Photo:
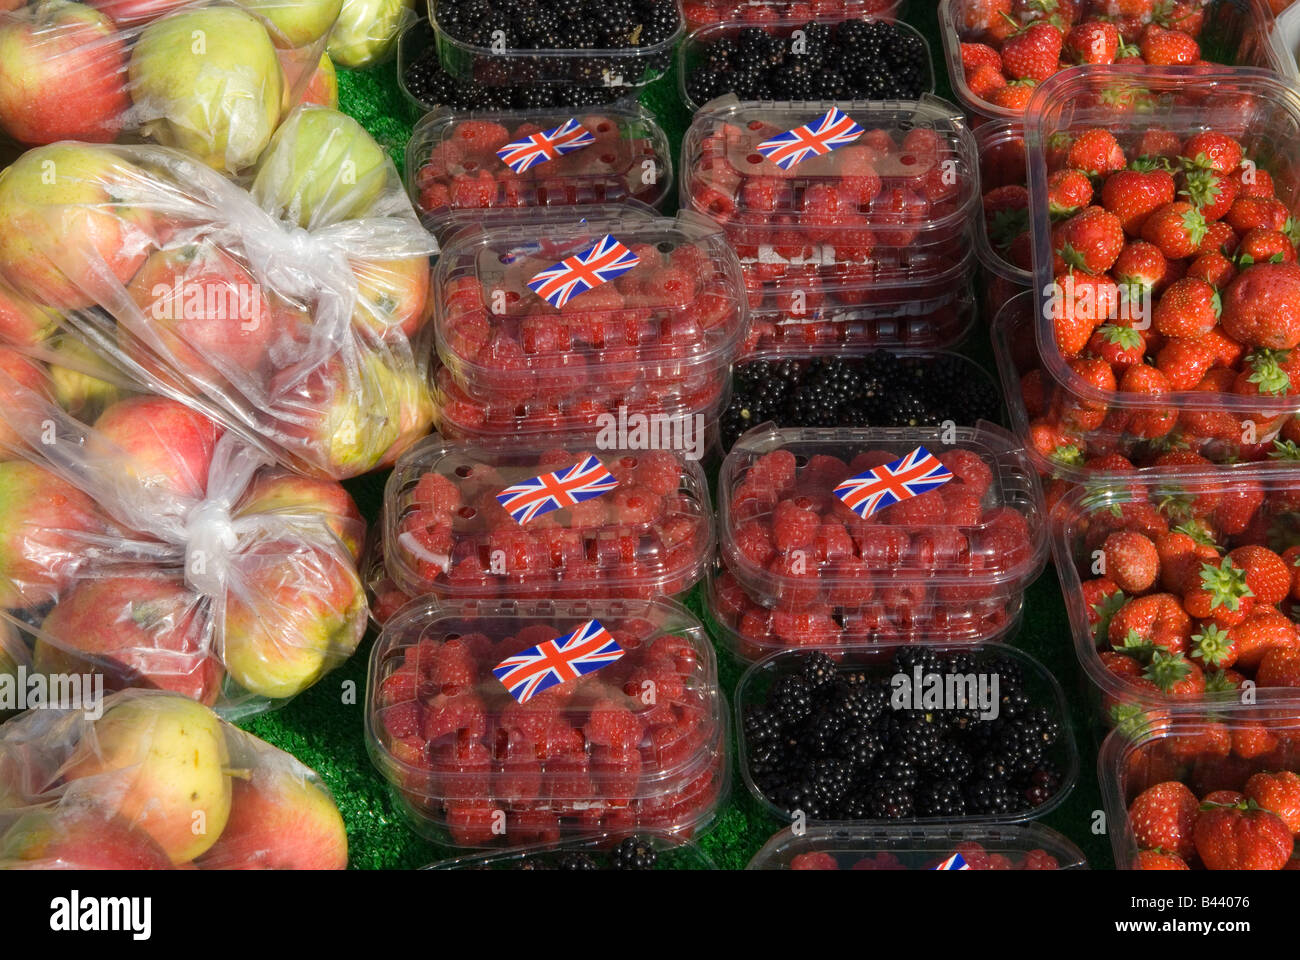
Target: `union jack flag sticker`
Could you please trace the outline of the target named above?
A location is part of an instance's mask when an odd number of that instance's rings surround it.
[[[919,447],[902,458],[853,476],[839,484],[834,490],[835,495],[864,520],[882,508],[937,488],[952,479],[953,473],[923,447]]]
[[[969,870],[970,866],[959,853],[955,853],[937,865],[932,869],[937,870]]]
[[[640,263],[639,257],[611,235],[607,234],[594,245],[538,273],[526,285],[554,307],[560,308],[574,296],[617,278]]]
[[[626,653],[598,620],[592,619],[585,622],[572,632],[523,650],[507,658],[492,668],[492,672],[520,704],[524,704],[546,689],[590,673],[617,661]]]
[[[523,173],[532,167],[596,143],[595,138],[577,119],[571,118],[558,127],[533,134],[521,140],[509,143],[496,152],[502,161],[516,173]]]
[[[833,150],[851,143],[863,135],[864,129],[838,108],[833,107],[816,121],[793,129],[761,143],[757,147],[758,152],[784,170],[788,170],[810,157],[823,155]]]
[[[510,486],[497,494],[496,498],[515,520],[522,525],[537,517],[556,510],[567,508],[602,495],[616,488],[619,483],[596,456],[590,456],[565,470],[541,475]]]

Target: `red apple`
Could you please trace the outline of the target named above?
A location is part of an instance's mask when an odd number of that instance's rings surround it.
[[[318,105],[338,109],[338,82],[336,68],[327,53],[322,53],[298,102]]]
[[[0,462],[0,608],[34,608],[49,602],[70,584],[76,569],[86,558],[90,535],[103,536],[107,531],[107,522],[89,497],[53,473],[24,460]]]
[[[210,705],[217,701],[223,670],[213,651],[209,620],[197,597],[181,580],[163,575],[109,575],[80,581],[56,603],[43,622],[33,655],[35,670],[45,674],[103,672],[107,690],[142,687],[172,691]]]
[[[20,294],[0,279],[0,340],[18,346],[33,346],[42,342],[53,332],[59,321],[58,314],[35,303]]]
[[[25,431],[38,429],[45,412],[40,401],[50,399],[49,381],[46,371],[38,362],[15,350],[0,346],[0,409],[4,410],[0,422],[0,457],[28,445],[15,423]]]
[[[352,265],[358,284],[358,299],[353,315],[354,322],[382,337],[397,330],[409,340],[415,336],[428,317],[426,309],[430,283],[429,260],[423,256],[383,261],[354,261]]]
[[[92,451],[105,458],[105,469],[121,469],[147,492],[198,500],[205,496],[214,447],[223,430],[206,417],[176,401],[159,396],[137,396],[120,401],[107,408],[95,423],[91,441]]]
[[[249,377],[260,379],[268,374],[264,369],[267,350],[275,328],[271,305],[260,284],[240,263],[210,242],[161,249],[150,256],[128,287],[128,292],[143,313],[145,330],[131,330],[119,325],[119,338],[125,351],[148,368],[155,366],[142,353],[140,345],[165,357],[186,377],[240,382]]]
[[[12,869],[146,870],[170,870],[173,865],[167,854],[150,836],[122,817],[111,815],[89,806],[69,806],[65,808],[39,809],[25,815],[13,824],[0,840],[0,867]]]
[[[342,817],[329,795],[305,776],[305,771],[264,765],[253,768],[250,780],[233,779],[230,817],[216,844],[196,862],[201,869],[232,869],[329,870],[344,869],[347,864],[347,837]]]
[[[158,18],[194,1],[192,0],[86,0],[89,4],[99,10],[119,25],[144,23]]]
[[[258,474],[243,495],[235,511],[236,517],[263,514],[278,515],[289,521],[301,516],[309,521],[321,519],[346,547],[355,559],[359,559],[365,528],[365,523],[353,499],[342,485],[333,480],[306,477],[278,469],[265,469]]]
[[[0,19],[0,126],[18,141],[30,144],[47,144],[62,140],[109,142],[115,139],[132,104],[127,89],[127,58],[125,41],[108,18],[86,5],[56,0],[25,7]]]

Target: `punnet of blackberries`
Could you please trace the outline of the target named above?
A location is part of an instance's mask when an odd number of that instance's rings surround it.
[[[688,61],[686,93],[698,105],[732,92],[742,100],[817,100],[840,99],[915,100],[933,89],[929,52],[923,39],[913,31],[891,22],[871,20],[846,20],[835,24],[812,21],[796,26],[748,26],[703,45],[694,61]]]
[[[726,450],[746,431],[769,420],[782,427],[884,427],[937,426],[947,421],[970,426],[981,420],[1001,421],[1001,398],[992,381],[973,368],[971,362],[952,354],[902,356],[880,349],[864,357],[830,357],[806,359],[763,359],[741,362],[735,366],[731,399],[720,420],[721,440]]]
[[[1063,731],[1056,706],[1033,702],[1020,663],[1007,654],[981,655],[939,652],[918,645],[901,648],[889,663],[858,669],[840,666],[821,650],[795,656],[770,687],[765,701],[747,706],[743,718],[744,753],[749,774],[758,790],[779,809],[794,817],[799,810],[809,820],[895,820],[1012,817],[1029,813],[1053,799],[1063,787],[1058,762]],[[918,666],[923,674],[998,676],[996,711],[977,706],[916,709],[895,704],[893,676],[912,676]]]
[[[434,17],[439,28],[452,38],[467,44],[493,50],[514,50],[630,49],[654,47],[671,39],[682,26],[682,17],[676,0],[434,0]]]

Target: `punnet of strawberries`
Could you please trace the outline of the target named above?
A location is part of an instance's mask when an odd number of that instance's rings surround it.
[[[1137,744],[1108,743],[1103,749],[1103,764],[1110,763],[1124,806],[1110,812],[1124,821],[1114,826],[1131,839],[1128,855],[1120,855],[1121,867],[1148,870],[1300,870],[1295,843],[1300,825],[1300,715],[1271,716],[1266,723],[1246,710],[1210,718],[1168,722],[1144,734]],[[1105,755],[1119,745],[1119,757]]]
[[[1076,65],[1198,66],[1213,62],[1249,62],[1264,66],[1261,29],[1247,5],[1215,0],[946,0],[942,26],[955,88],[966,105],[975,112],[991,116],[1016,116],[1025,112],[1037,86],[1057,72]],[[1222,52],[1212,35],[1220,32],[1237,40],[1240,49]]]
[[[1242,467],[1228,479],[1189,471],[1207,469],[1208,463],[1186,453],[1168,455],[1162,474],[1142,479],[1118,476],[1077,489],[1057,505],[1057,562],[1062,574],[1081,664],[1103,691],[1111,721],[1123,724],[1151,707],[1205,699],[1240,700],[1247,693],[1262,700],[1300,702],[1300,509],[1300,490],[1285,471]]]
[[[372,655],[367,707],[367,741],[378,770],[396,787],[417,830],[461,846],[517,845],[555,841],[577,834],[642,830],[688,835],[709,820],[726,777],[725,724],[712,649],[702,626],[683,608],[669,602],[537,606],[521,602],[440,608],[434,603],[411,605],[388,621]],[[539,691],[520,702],[491,671],[508,657],[568,634],[593,618],[608,631],[624,655],[595,671]]]

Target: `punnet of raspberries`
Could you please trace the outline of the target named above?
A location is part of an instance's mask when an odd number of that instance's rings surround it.
[[[1037,86],[1058,71],[1080,64],[1102,65],[1193,66],[1206,64],[1199,41],[1205,24],[1207,0],[949,0],[950,20],[942,26],[955,86],[972,110],[986,115],[1006,116],[1023,114]]]
[[[684,0],[682,6],[688,29],[693,30],[706,25],[730,21],[737,21],[747,24],[762,25],[792,18],[800,22],[818,18],[864,17],[869,16],[891,18],[899,11],[903,0],[801,0],[770,3],[763,0]]]
[[[730,92],[745,100],[914,100],[934,91],[934,79],[928,48],[923,38],[909,25],[886,21],[853,19],[823,22],[784,19],[776,23],[759,25],[730,24],[692,36],[687,42],[685,92],[697,107]]]
[[[653,207],[662,200],[672,178],[667,138],[649,113],[639,106],[620,105],[594,113],[556,109],[505,112],[489,119],[440,110],[430,114],[416,127],[408,151],[408,174],[417,208],[432,221],[466,220],[482,211],[613,203],[636,200]],[[566,124],[575,125],[567,151],[537,161],[524,150],[503,158],[498,152],[509,145],[524,143],[537,134],[565,129]]]
[[[1072,748],[1059,699],[1042,693],[1045,670],[1029,659],[986,646],[967,653],[942,652],[923,646],[903,646],[890,659],[855,662],[851,653],[838,665],[825,651],[792,652],[768,661],[758,675],[766,686],[765,694],[743,686],[736,694],[742,708],[742,761],[756,793],[787,816],[805,815],[807,821],[1017,819],[1060,798],[1065,788],[1063,767],[1071,762]],[[998,707],[984,712],[970,706],[924,709],[898,706],[893,695],[895,675],[916,676],[980,675],[997,678]]]
[[[1062,868],[1058,858],[1042,848],[1035,848],[1027,851],[991,852],[978,841],[964,841],[953,845],[942,854],[937,855],[929,851],[921,855],[913,855],[907,859],[920,862],[909,865],[896,853],[885,850],[868,856],[852,853],[822,851],[799,854],[791,858],[788,868],[794,870],[902,870],[914,869],[929,870],[946,869],[940,866],[956,857],[965,865],[948,869],[989,870],[1056,870]]]
[[[578,834],[651,832],[688,835],[712,816],[725,776],[725,726],[711,645],[701,626],[681,607],[666,601],[609,605],[586,602],[571,612],[562,605],[518,602],[439,608],[435,602],[409,606],[387,622],[372,658],[367,727],[374,761],[403,797],[416,829],[463,847],[550,843]],[[521,702],[491,671],[509,657],[562,637],[595,619],[624,652],[616,660],[571,680],[541,689]]]
[[[1284,475],[1247,467],[1236,469],[1229,479],[1188,472],[1209,469],[1208,461],[1186,451],[1165,454],[1159,475],[1140,479],[1119,474],[1067,496],[1059,509],[1061,562],[1073,565],[1080,585],[1069,603],[1081,661],[1104,690],[1112,722],[1141,721],[1150,707],[1204,699],[1239,700],[1246,683],[1262,701],[1300,686],[1300,568],[1299,492]]]
[[[399,464],[390,488],[399,494],[385,506],[384,556],[395,587],[410,595],[434,595],[446,599],[527,597],[583,599],[660,597],[683,592],[701,577],[713,551],[712,513],[706,480],[698,464],[661,449],[617,452],[571,448],[530,449],[522,443],[503,449],[477,449],[436,440],[427,441]],[[594,456],[617,483],[605,492],[569,507],[518,520],[499,499],[504,490],[541,476],[568,470]]]

